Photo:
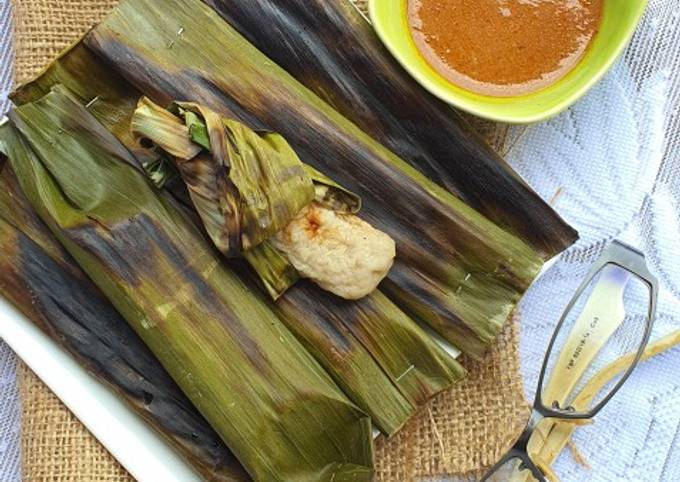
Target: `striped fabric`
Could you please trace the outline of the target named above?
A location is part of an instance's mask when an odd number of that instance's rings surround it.
[[[0,111],[3,115],[7,111],[9,104],[7,97],[11,88],[13,79],[12,58],[12,25],[10,9],[11,5],[11,0],[0,0]]]
[[[5,343],[0,340],[0,481],[7,482],[20,482],[19,447],[19,426],[18,393],[16,385],[15,364],[15,356]],[[11,89],[13,77],[12,66],[12,24],[10,10],[10,0],[0,0],[0,114],[4,114],[9,107],[8,95]]]

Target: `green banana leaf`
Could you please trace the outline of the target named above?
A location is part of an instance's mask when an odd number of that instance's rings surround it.
[[[363,346],[347,327],[359,332],[366,329],[362,324],[353,320],[354,313],[340,300],[333,297],[326,298],[327,309],[337,316],[322,319],[315,307],[319,290],[308,284],[303,284],[276,304],[280,316],[297,335],[355,403],[368,413],[380,430],[389,435],[395,433],[415,411],[415,402],[424,393],[435,394],[460,379],[464,373],[461,367],[418,326],[385,296],[370,296],[362,302],[373,307],[372,312],[381,313],[379,331],[389,343],[384,343],[384,349],[396,350],[396,357],[403,357],[401,365],[395,368],[396,377],[411,365],[436,368],[431,371],[413,370],[399,380],[399,388],[393,384],[383,367],[392,365],[374,357],[380,354]],[[121,140],[135,156],[134,160],[128,159],[137,169],[144,170],[140,165],[158,162],[162,158],[156,150],[140,145],[132,134],[130,122],[135,107],[142,94],[117,75],[86,46],[79,42],[70,48],[37,79],[16,91],[12,97],[17,104],[23,104],[40,98],[56,84],[63,82],[101,123]],[[267,287],[274,297],[297,280],[297,271],[285,270],[275,264],[281,262],[280,254],[263,243],[254,253],[246,252],[245,257],[256,268],[261,279],[270,279],[281,284]],[[184,185],[170,182],[164,186],[181,204],[192,205],[188,195],[182,192]],[[407,351],[400,348],[401,339],[420,341],[421,346],[413,346]],[[403,391],[414,385],[418,387],[418,394],[405,396]],[[351,211],[359,207],[358,201],[352,201],[348,195],[346,201]],[[271,268],[273,273],[260,272],[260,268]],[[118,85],[108,87],[104,86],[109,81]],[[361,338],[372,339],[370,332]],[[310,172],[313,178],[318,179],[320,175]],[[262,256],[271,256],[263,263]],[[252,262],[251,255],[260,261]]]
[[[235,150],[247,150],[247,145],[240,149],[238,138],[233,132],[237,130],[242,131],[250,131],[239,136],[253,139],[253,144],[263,144],[268,143],[280,148],[267,160],[267,164],[291,162],[285,171],[287,176],[291,177],[291,173],[311,180],[314,186],[314,195],[310,197],[305,184],[287,186],[285,190],[299,189],[304,192],[304,198],[307,203],[313,199],[321,205],[339,212],[355,214],[361,210],[361,201],[360,197],[341,186],[310,165],[301,163],[286,141],[277,133],[251,131],[243,124],[223,118],[224,128],[217,127],[210,129],[198,114],[184,109],[187,103],[175,103],[170,109],[184,110],[185,126],[172,112],[154,104],[149,98],[142,98],[136,108],[131,120],[131,128],[133,133],[153,141],[170,155],[181,160],[190,160],[200,153],[197,145],[212,153],[212,144],[219,146],[233,144]],[[218,122],[213,112],[197,104],[191,104],[194,109]],[[291,160],[282,160],[278,154],[279,150]],[[265,169],[256,177],[268,177]],[[297,167],[298,163],[305,173],[300,173]],[[292,182],[288,179],[282,179],[279,183]],[[276,166],[277,170],[282,171],[281,166]],[[261,150],[266,152],[266,145]],[[264,159],[257,162],[265,163]]]
[[[267,292],[276,300],[299,279],[299,274],[284,254],[280,252],[267,240],[290,223],[298,212],[313,200],[335,211],[356,214],[361,208],[360,198],[337,184],[311,166],[303,165],[284,139],[275,133],[256,133],[240,123],[221,118],[213,112],[197,104],[177,103],[170,107],[177,115],[144,97],[138,103],[131,120],[131,129],[141,142],[150,141],[169,155],[187,185],[191,199],[209,236],[220,251],[228,257],[244,256],[258,275]],[[164,162],[155,162],[147,171],[156,185],[162,188],[175,171]]]
[[[126,0],[84,38],[84,43],[118,73],[157,103],[168,104],[174,99],[188,99],[201,103],[227,117],[236,119],[256,130],[274,130],[285,137],[304,162],[313,166],[361,197],[363,203],[362,217],[392,237],[398,245],[397,260],[383,287],[387,295],[401,307],[421,318],[457,346],[475,356],[480,356],[495,337],[522,294],[538,272],[543,261],[541,254],[492,222],[418,172],[344,118],[264,56],[237,33],[212,10],[196,0]]]
[[[257,246],[287,226],[302,208],[309,204],[315,197],[314,184],[295,153],[281,136],[271,133],[257,133],[238,122],[225,119],[196,103],[180,102],[175,105],[177,112],[185,121],[185,126],[172,122],[159,122],[166,119],[169,112],[158,112],[162,109],[145,98],[140,101],[132,121],[132,129],[138,134],[153,141],[171,154],[176,166],[188,188],[190,195],[207,231],[217,248],[228,257],[234,257]],[[208,152],[203,154],[197,144],[188,141],[208,143]],[[182,127],[186,128],[184,132],[175,132]],[[177,144],[184,145],[182,150]]]
[[[381,293],[374,293],[364,302],[344,302],[312,286],[306,285],[277,304],[280,316],[353,400],[373,417],[379,427],[389,435],[398,430],[413,412],[414,408],[425,404],[433,395],[446,388],[463,376],[462,368]],[[198,145],[210,152],[213,146],[227,144],[226,133],[215,136],[217,128],[210,129],[199,117],[194,117],[184,125],[181,120],[147,99],[141,99],[131,121],[133,132],[145,139],[149,139],[177,158],[176,163],[188,162],[201,156],[194,147]],[[361,206],[352,194],[338,186],[313,168],[308,168],[311,178],[320,182],[318,201],[352,213]],[[339,363],[338,353],[347,353],[348,337],[356,338],[370,353],[385,373],[376,372],[374,364],[359,356],[363,351],[356,347]],[[264,243],[244,253],[248,261],[262,277],[260,268],[263,264],[270,266],[268,258],[262,258],[262,249],[271,245]],[[206,108],[192,107],[206,118],[229,126],[229,120],[221,120]],[[399,390],[400,396],[390,395],[388,387],[378,389],[379,380],[392,382]],[[349,372],[346,368],[354,366],[364,371]],[[407,404],[400,403],[402,394]],[[356,365],[358,358],[362,360],[360,367]],[[272,247],[270,252],[279,253]]]
[[[232,482],[251,480],[247,474],[211,427],[197,411],[141,340],[66,252],[28,204],[9,165],[0,158],[0,246],[4,255],[0,259],[0,294],[52,339],[72,355],[87,369],[105,383],[115,392],[162,437],[207,481]],[[0,138],[10,140],[16,134],[10,125],[1,127]]]
[[[10,162],[31,205],[73,257],[130,324],[255,480],[370,480],[372,463],[371,420],[342,394],[332,380],[280,322],[261,297],[228,269],[172,199],[161,195],[134,165],[129,152],[60,86],[39,100],[17,108],[9,114],[21,137],[8,144]]]

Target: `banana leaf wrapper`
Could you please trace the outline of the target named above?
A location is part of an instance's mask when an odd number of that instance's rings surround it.
[[[351,340],[358,340],[413,408],[422,407],[436,394],[450,387],[465,376],[465,369],[422,329],[379,290],[359,300],[345,300],[319,289],[306,280],[302,280],[275,304],[280,317],[336,379],[354,401],[363,400],[361,406],[371,407],[371,413],[382,414],[393,402],[381,395],[380,378],[363,373],[363,368],[354,366],[354,354],[347,350]],[[394,426],[382,430],[388,435],[394,434],[408,419],[403,417],[391,417]],[[349,377],[343,373],[350,370]],[[350,380],[352,385],[348,386],[346,380]]]
[[[570,246],[577,238],[577,233],[556,214],[469,125],[456,111],[424,90],[394,59],[384,46],[365,17],[348,0],[204,0],[263,53],[360,128],[424,174],[462,199],[494,222],[518,236],[548,259]]]
[[[4,255],[0,259],[0,294],[100,380],[104,382],[178,452],[205,480],[217,482],[238,482],[252,480],[216,433],[197,411],[142,341],[66,252],[28,204],[11,169],[4,159],[0,159],[0,242]],[[15,135],[8,124],[0,135],[5,139]]]
[[[267,240],[288,225],[302,208],[314,201],[336,211],[356,214],[360,209],[362,200],[312,167],[302,163],[287,142],[280,135],[270,132],[255,132],[239,122],[222,118],[213,111],[195,103],[175,103],[169,111],[143,97],[138,103],[131,121],[131,128],[140,145],[150,142],[161,150],[158,160],[140,162],[156,185],[161,188],[178,172],[186,185],[190,199],[207,233],[217,248],[228,257],[243,256],[254,269],[267,292],[275,301],[300,278],[292,263]]]
[[[397,261],[382,289],[397,305],[422,319],[463,351],[478,357],[482,355],[544,262],[540,253],[490,221],[460,200],[431,181],[359,129],[254,48],[212,10],[196,0],[127,0],[82,40],[88,48],[107,62],[108,66],[157,103],[167,106],[173,99],[190,99],[258,130],[276,131],[285,137],[304,162],[316,168],[361,197],[363,202],[362,217],[394,238],[398,247]]]
[[[301,277],[284,254],[278,251],[269,241],[272,236],[287,226],[301,209],[313,201],[337,212],[357,214],[361,207],[360,198],[342,187],[311,166],[303,164],[281,135],[270,132],[255,132],[239,122],[222,118],[213,111],[195,103],[174,103],[168,111],[144,96],[138,103],[131,120],[131,128],[140,145],[150,142],[161,150],[159,160],[144,168],[157,186],[162,188],[178,171],[185,183],[192,203],[202,221],[202,225],[218,249],[228,257],[242,256],[247,260],[272,298],[276,300]]]
[[[259,295],[226,268],[215,251],[170,198],[161,195],[133,165],[137,162],[117,140],[60,87],[37,101],[12,110],[9,117],[22,135],[8,145],[10,162],[31,205],[81,267],[120,312],[255,480],[371,480],[372,444],[370,419],[344,396],[331,379],[276,317]]]
[[[435,395],[464,377],[465,372],[459,363],[448,354],[412,320],[382,294],[375,293],[358,303],[347,302],[324,292],[310,283],[304,283],[275,304],[275,309],[283,321],[334,379],[352,401],[369,414],[378,428],[388,436],[395,434],[418,408],[426,403]],[[196,153],[188,138],[208,150],[212,146],[207,126],[197,118],[192,119],[187,130],[182,129],[175,123],[169,124],[165,118],[168,112],[142,99],[132,120],[132,129],[137,128],[157,140],[160,129],[162,145],[174,155],[189,158]],[[317,202],[339,211],[357,213],[362,205],[360,199],[310,166],[304,165],[306,175],[314,181]],[[246,252],[245,257],[260,276],[259,281],[271,281],[262,277],[262,266],[272,266],[261,258],[264,252],[273,252],[277,262],[290,266],[274,248],[263,243],[257,247]],[[182,105],[214,118],[212,113],[201,107]],[[213,139],[213,144],[226,145],[229,139]],[[275,139],[278,146],[286,141]],[[225,125],[234,124],[225,120]],[[268,132],[269,138],[276,135]]]
[[[301,283],[287,292],[275,305],[278,314],[353,401],[369,414],[378,428],[387,435],[393,435],[426,400],[463,377],[463,369],[411,319],[385,296],[375,294],[363,299],[359,310],[331,295],[318,299],[320,290],[309,283]],[[12,96],[17,104],[33,101],[47,94],[54,85],[64,83],[90,112],[127,147],[137,161],[135,167],[146,172],[142,165],[158,163],[160,154],[155,150],[142,146],[131,132],[132,115],[142,94],[92,53],[86,45],[78,43],[62,54],[38,79],[15,92]],[[297,272],[291,269],[287,273],[281,268],[290,265],[273,249],[267,249],[267,242],[244,255],[275,299],[297,280]],[[184,207],[192,205],[181,179],[179,183],[168,182],[163,185]],[[306,166],[316,183],[333,185],[336,194],[344,189],[321,174]],[[352,212],[360,207],[359,201],[350,194],[338,197]],[[361,321],[367,314],[378,314],[370,325]],[[197,215],[189,213],[194,222],[200,222]],[[390,355],[386,360],[381,358],[383,353]],[[268,280],[280,285],[267,285]],[[371,341],[365,346],[360,340]]]
[[[308,283],[279,298],[276,307],[280,317],[335,379],[338,384],[349,397],[368,412],[382,431],[389,435],[397,431],[409,417],[415,408],[423,405],[435,394],[447,388],[464,375],[463,368],[410,319],[381,293],[377,291],[361,300],[351,301],[342,300]],[[182,162],[219,164],[219,160],[204,159],[204,155],[212,153],[213,146],[223,146],[229,142],[227,131],[217,128],[214,123],[233,124],[201,106],[192,106],[213,124],[204,124],[200,119],[193,119],[184,125],[181,119],[146,99],[141,99],[132,121],[132,127],[136,134],[156,142],[163,150],[176,157],[180,169],[185,169]],[[356,212],[361,204],[355,197],[312,168],[307,167],[311,179],[322,184],[322,198],[317,201],[347,212]],[[250,251],[249,262],[253,264],[259,252],[257,248]],[[399,389],[397,395],[388,388],[393,384]]]
[[[248,250],[253,248],[283,229],[291,222],[299,211],[313,200],[315,195],[314,185],[296,154],[279,134],[271,133],[258,133],[237,122],[226,119],[221,119],[219,115],[194,103],[180,102],[175,105],[186,120],[187,135],[183,137],[187,141],[198,133],[203,136],[202,141],[211,144],[210,156],[201,155],[201,147],[190,142],[185,145],[185,152],[169,152],[176,160],[176,165],[189,190],[192,199],[207,231],[217,248],[228,257],[235,257]],[[163,142],[165,150],[171,149],[173,144]],[[140,108],[154,108],[149,103]],[[155,127],[154,132],[164,132]],[[172,137],[177,139],[185,133]]]
[[[211,137],[198,115],[179,106],[175,106],[177,111],[182,111],[187,123],[182,123],[175,114],[153,103],[148,98],[141,98],[129,123],[134,139],[131,145],[128,136],[120,139],[133,150],[145,149],[144,144],[150,142],[162,151],[142,157],[139,162],[157,187],[164,188],[168,182],[179,175],[185,186],[169,185],[169,189],[188,206],[194,206],[203,227],[215,246],[227,257],[243,256],[256,272],[263,287],[276,300],[300,278],[299,273],[286,258],[267,239],[287,225],[299,210],[314,199],[314,185],[297,156],[281,137],[271,134],[261,135],[236,122],[224,123],[213,112],[205,112],[206,116],[216,122],[220,130],[212,135],[218,152],[214,155],[209,154]]]

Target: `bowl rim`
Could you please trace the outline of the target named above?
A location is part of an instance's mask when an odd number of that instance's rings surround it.
[[[435,84],[418,68],[410,63],[400,48],[394,45],[384,28],[383,17],[378,12],[378,4],[388,0],[369,0],[368,5],[369,17],[374,30],[384,46],[403,68],[426,90],[448,104],[476,116],[489,120],[511,124],[529,124],[544,121],[556,116],[570,107],[588,92],[610,69],[614,63],[618,60],[629,43],[639,24],[648,4],[648,0],[640,0],[639,7],[634,16],[634,20],[627,24],[620,42],[611,50],[611,54],[601,63],[599,68],[583,82],[567,94],[558,102],[545,108],[539,108],[535,113],[525,114],[499,113],[487,101],[480,105],[475,105],[461,97],[457,94]],[[481,99],[495,99],[491,96],[480,95]],[[403,2],[409,0],[397,0]],[[520,98],[526,96],[516,96]]]

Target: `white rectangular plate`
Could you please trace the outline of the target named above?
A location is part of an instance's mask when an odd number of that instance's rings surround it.
[[[190,467],[150,428],[106,387],[87,372],[72,358],[28,320],[0,297],[0,336],[46,384],[138,482],[202,482],[202,478]]]

